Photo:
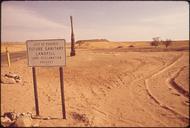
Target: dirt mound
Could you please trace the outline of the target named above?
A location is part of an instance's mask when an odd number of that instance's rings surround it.
[[[88,48],[92,49],[99,48],[112,48],[116,46],[109,42],[81,42],[83,43],[79,43],[78,46],[75,47],[80,48]]]

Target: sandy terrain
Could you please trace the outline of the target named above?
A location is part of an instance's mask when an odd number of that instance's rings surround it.
[[[26,45],[25,47],[24,43],[20,44],[22,43],[18,44],[13,43],[15,44],[7,44],[9,43],[1,45],[1,53],[5,52],[7,47],[8,52],[9,51],[14,52],[26,50]]]
[[[76,56],[72,57],[68,56],[71,49],[67,48],[67,63],[64,69],[65,99],[67,120],[53,119],[49,120],[35,119],[34,122],[39,122],[40,126],[103,126],[118,127],[122,126],[131,127],[144,127],[148,126],[154,127],[158,126],[163,127],[184,127],[189,125],[189,46],[188,42],[179,44],[175,42],[170,48],[170,50],[163,50],[164,46],[157,48],[152,47],[145,43],[141,43],[138,47],[138,43],[135,44],[134,50],[128,47],[130,44],[118,43],[120,44],[104,42],[95,44],[91,44],[87,42],[78,46],[77,43]],[[27,59],[25,58],[16,61],[12,63],[11,67],[7,67],[6,61],[1,62],[1,74],[12,72],[19,74],[22,78],[22,82],[14,84],[1,84],[1,114],[8,111],[23,112],[29,111],[35,114],[34,96],[33,92],[32,71],[31,67],[27,67]],[[39,97],[40,115],[61,118],[62,118],[59,73],[59,68],[57,67],[50,68],[44,67],[37,67],[37,71],[38,93]],[[76,118],[76,114],[81,115],[85,114],[85,118],[83,119]],[[13,49],[16,51],[22,51],[26,50],[24,44],[20,50]],[[117,47],[122,45],[122,48]],[[148,46],[149,50],[146,49]]]

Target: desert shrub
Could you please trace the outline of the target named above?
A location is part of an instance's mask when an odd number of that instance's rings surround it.
[[[133,45],[129,45],[129,47],[135,47]]]
[[[116,48],[123,48],[123,46],[119,46]]]
[[[172,42],[170,39],[165,40],[167,41],[162,41],[162,42],[166,47],[166,48],[173,43]]]
[[[151,47],[152,46],[156,46],[155,47],[159,45],[159,42],[155,41],[154,41],[150,42]]]
[[[155,47],[159,45],[160,41],[159,42],[159,37],[154,37],[152,42],[150,42],[151,47],[152,46],[156,46]]]

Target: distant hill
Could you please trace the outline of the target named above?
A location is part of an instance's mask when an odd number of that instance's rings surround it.
[[[80,40],[76,41],[76,44],[78,44],[86,42],[109,42],[109,40],[105,39],[91,39],[89,40]]]
[[[77,47],[75,48],[79,48],[96,49],[108,49],[112,48],[110,49],[117,48],[129,48],[133,47],[133,49],[136,48],[155,48],[150,45],[150,42],[152,41],[129,41],[115,42],[109,41],[105,39],[94,39],[90,40],[81,40],[77,41],[75,46]],[[189,46],[189,41],[187,40],[176,40],[178,41],[174,40],[176,41],[172,41],[171,47],[170,45],[169,48],[184,48],[184,47],[188,48]],[[156,48],[160,47],[158,48],[165,48],[165,45],[161,44]]]

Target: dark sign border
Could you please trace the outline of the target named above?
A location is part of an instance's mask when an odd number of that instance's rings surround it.
[[[39,40],[28,40],[26,41],[27,55],[27,61],[28,67],[57,67],[66,66],[66,43],[65,39],[43,39]],[[36,65],[32,65],[34,66],[29,65],[29,57],[28,44],[30,41],[63,41],[64,42],[65,56],[65,64],[63,65],[54,65],[46,66]]]

